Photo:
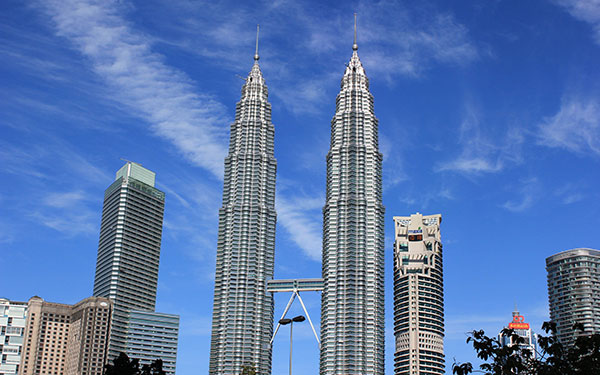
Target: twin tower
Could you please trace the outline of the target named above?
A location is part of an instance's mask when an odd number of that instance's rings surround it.
[[[378,121],[374,115],[373,98],[369,90],[369,82],[358,55],[355,36],[352,55],[341,81],[341,88],[336,100],[336,111],[331,123],[331,144],[326,159],[327,167],[326,200],[323,210],[323,226],[321,327],[320,374],[384,374],[384,207],[382,203],[382,157],[378,144]],[[259,66],[258,47],[253,66],[242,88],[241,100],[237,103],[235,120],[231,127],[229,153],[225,160],[223,203],[220,209],[209,374],[241,374],[243,366],[253,366],[258,374],[271,374],[271,339],[273,332],[274,295],[266,290],[267,282],[273,278],[276,222],[275,199],[276,161],[274,157],[274,133],[267,87]]]

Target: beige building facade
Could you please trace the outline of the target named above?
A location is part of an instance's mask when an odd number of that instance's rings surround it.
[[[417,213],[410,216],[402,216],[394,217],[395,231],[394,256],[394,332],[395,338],[394,373],[398,375],[441,375],[445,373],[445,362],[443,341],[444,337],[444,307],[442,247],[440,229],[441,215],[424,215]]]
[[[28,303],[22,355],[19,374],[24,375],[42,374],[47,375],[101,375],[105,364],[112,309],[112,305],[110,299],[99,297],[90,297],[74,305],[47,302],[36,296],[30,299]]]

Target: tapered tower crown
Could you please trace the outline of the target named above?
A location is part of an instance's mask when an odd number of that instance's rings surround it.
[[[320,373],[324,375],[345,374],[359,374],[384,375],[384,208],[382,204],[381,156],[378,145],[378,123],[374,113],[372,96],[368,88],[368,80],[358,56],[355,26],[355,37],[352,56],[345,70],[336,102],[336,111],[331,122],[331,143],[327,159],[327,178],[326,201],[323,211],[323,273],[324,285],[321,308],[321,350]]]
[[[252,365],[259,374],[271,374],[271,349],[270,342],[273,326],[273,299],[271,294],[266,292],[266,281],[273,278],[276,218],[275,197],[276,161],[274,155],[274,126],[271,121],[271,106],[268,100],[268,90],[258,63],[258,31],[257,27],[257,42],[253,65],[241,90],[241,98],[236,106],[235,121],[231,124],[229,153],[225,160],[225,168],[223,190],[223,203],[219,213],[219,224],[216,261],[215,285],[209,370],[209,375],[240,374],[243,366]]]

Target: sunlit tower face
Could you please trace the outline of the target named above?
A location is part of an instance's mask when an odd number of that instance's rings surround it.
[[[258,63],[258,52],[254,64],[242,88],[242,96],[236,107],[235,121],[231,126],[229,153],[225,160],[225,168],[222,206],[219,212],[219,223],[209,373],[214,375],[231,374],[241,374],[243,366],[253,366],[258,374],[271,374],[271,348],[270,341],[273,330],[273,294],[266,292],[266,282],[273,278],[276,216],[275,207],[275,191],[276,161],[274,157],[274,126],[271,121],[271,106],[268,100],[268,91]]]
[[[384,374],[384,208],[382,204],[382,157],[378,145],[378,122],[374,113],[373,98],[369,90],[369,82],[357,53],[358,48],[355,41],[352,55],[341,81],[341,89],[336,99],[336,111],[331,123],[331,143],[327,158],[327,178],[326,201],[323,211],[323,254],[322,273],[324,281],[321,311],[321,346],[320,373],[329,375],[350,374]]]

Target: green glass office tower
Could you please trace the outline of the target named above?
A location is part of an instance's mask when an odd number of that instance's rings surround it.
[[[341,88],[336,100],[336,111],[331,123],[331,143],[327,159],[327,177],[326,202],[323,211],[323,239],[322,272],[324,283],[321,307],[321,340],[320,373],[330,375],[349,374],[376,375],[384,373],[384,209],[382,202],[382,157],[378,145],[378,121],[374,115],[373,98],[369,90],[369,82],[357,53],[358,46],[354,42],[352,55],[341,81]]]
[[[275,207],[275,193],[276,161],[274,155],[274,126],[271,121],[271,106],[268,100],[268,91],[258,63],[257,53],[254,64],[242,88],[241,100],[237,103],[235,120],[231,127],[229,153],[225,160],[225,170],[222,207],[219,212],[219,225],[218,234],[209,375],[240,374],[243,365],[254,365],[258,374],[271,374],[271,348],[270,341],[273,329],[273,296],[265,290],[267,281],[273,278],[276,216]]]
[[[116,174],[116,180],[105,190],[93,296],[108,297],[114,302],[114,308],[108,354],[110,359],[126,351],[128,316],[130,310],[153,312],[155,307],[165,196],[163,192],[155,188],[155,173],[133,162],[127,162]]]

